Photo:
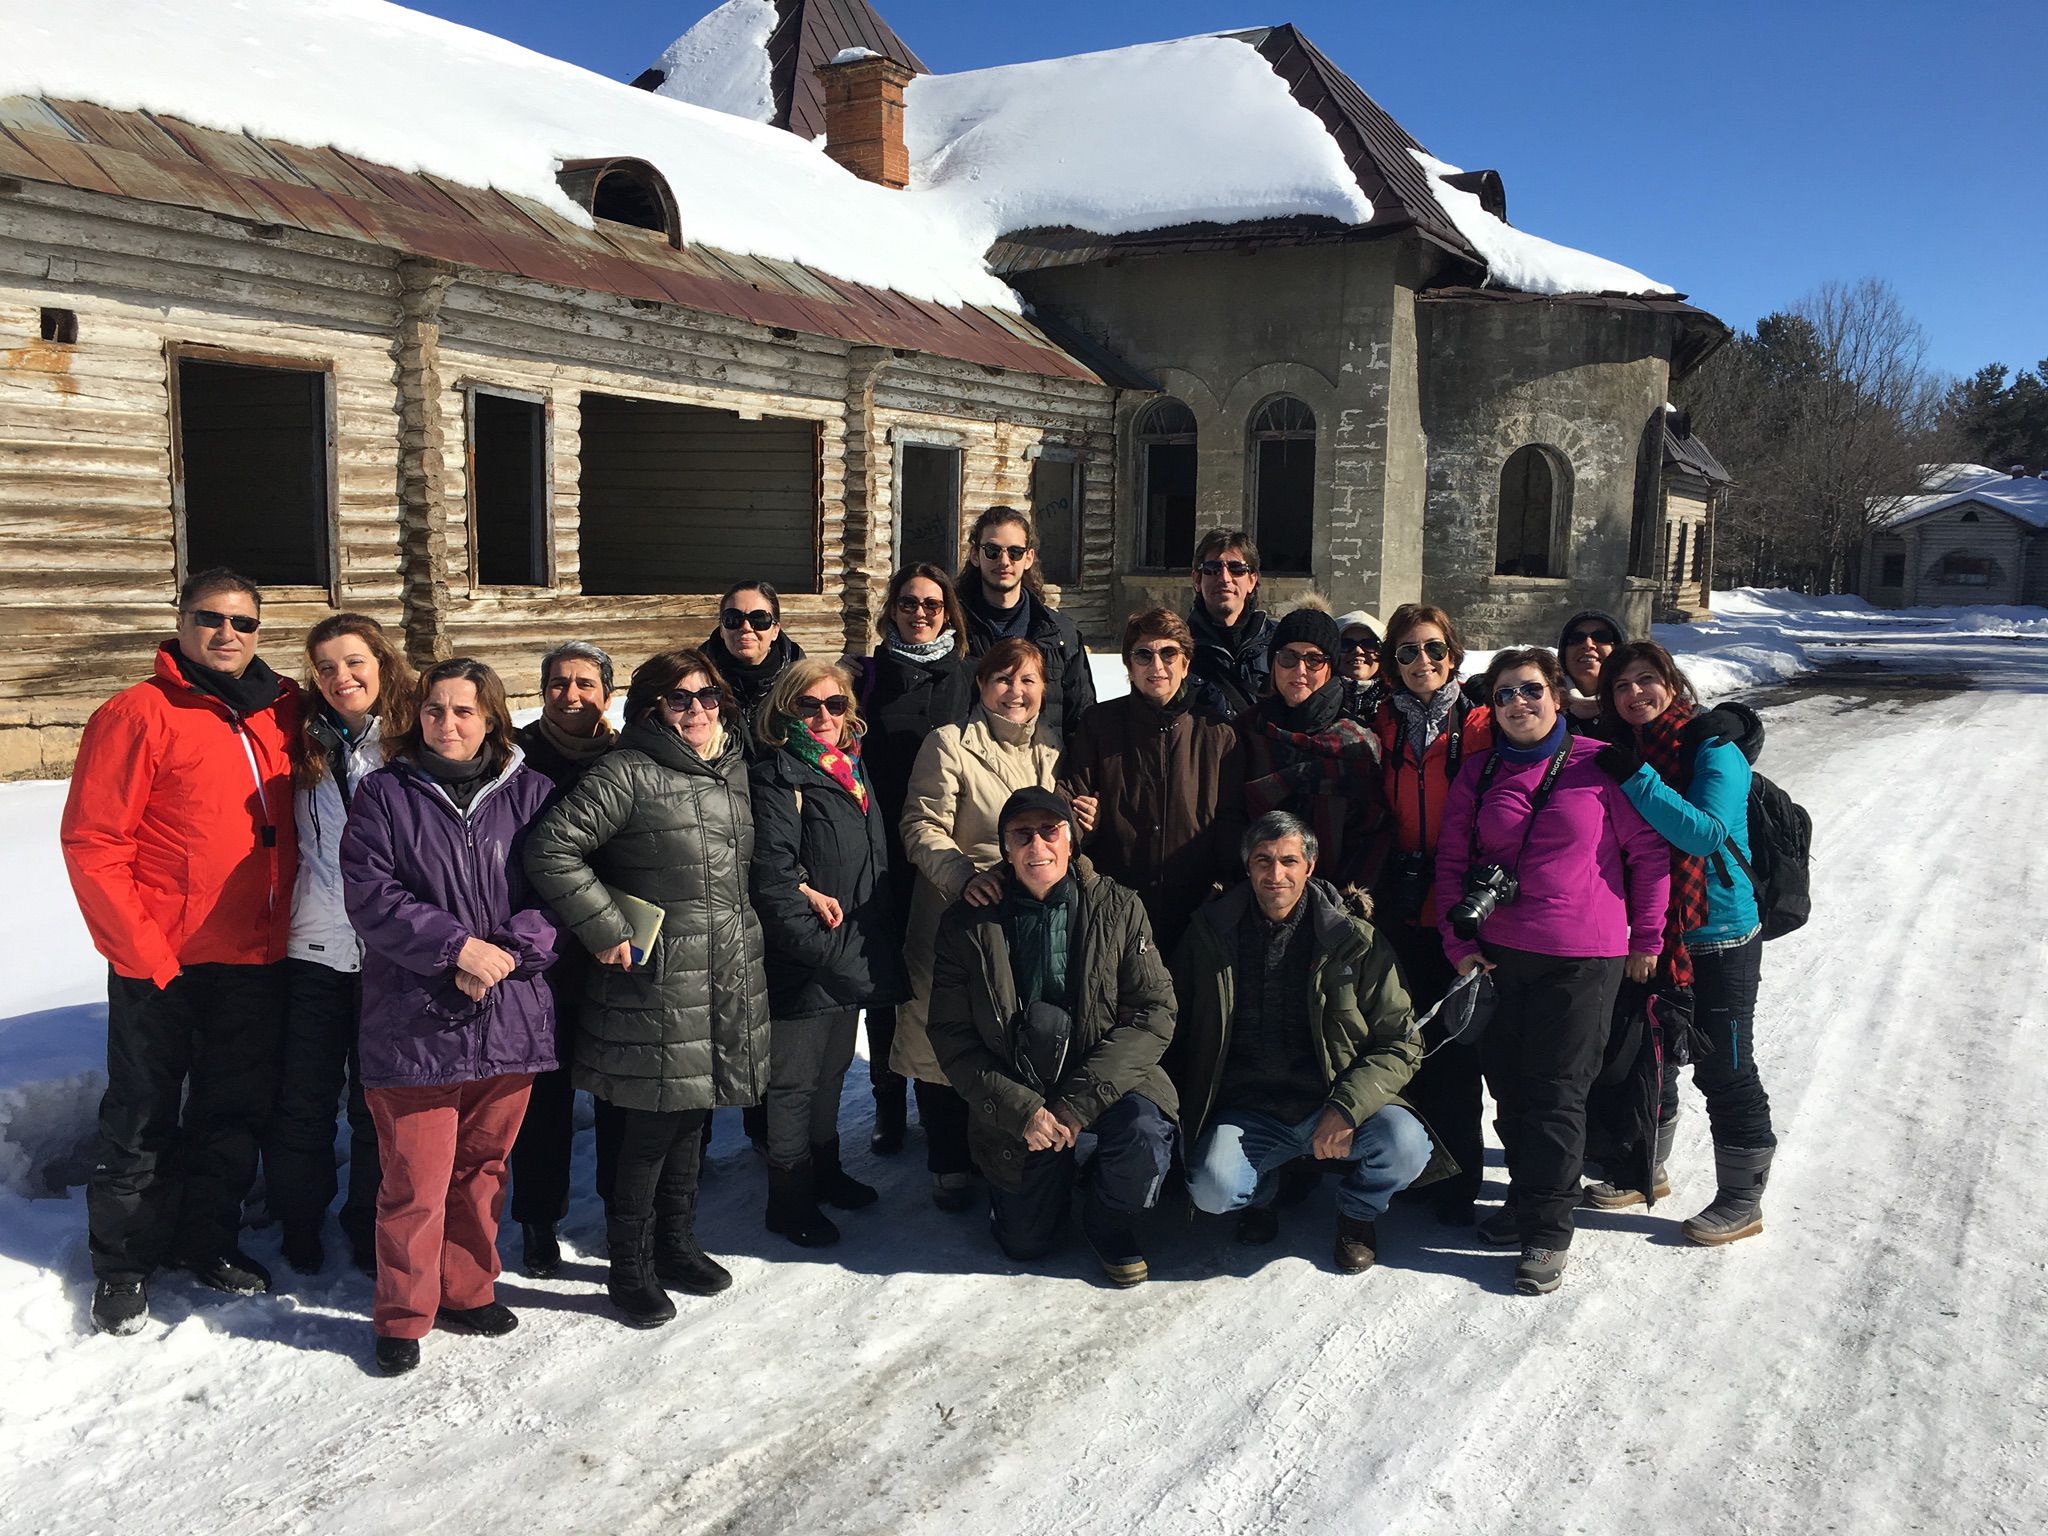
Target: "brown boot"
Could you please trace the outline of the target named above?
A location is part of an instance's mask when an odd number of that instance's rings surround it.
[[[1378,1243],[1375,1221],[1354,1218],[1339,1214],[1333,1258],[1335,1268],[1342,1274],[1362,1273],[1375,1265]]]

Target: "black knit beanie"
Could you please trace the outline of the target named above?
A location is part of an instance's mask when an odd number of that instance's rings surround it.
[[[1276,653],[1290,644],[1312,645],[1334,662],[1339,650],[1340,634],[1336,621],[1328,611],[1318,608],[1297,608],[1279,619],[1272,644],[1272,652]]]

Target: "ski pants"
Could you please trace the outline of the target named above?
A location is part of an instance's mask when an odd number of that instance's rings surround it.
[[[810,1148],[830,1143],[838,1136],[838,1114],[842,1085],[852,1060],[858,1027],[859,1009],[848,1008],[803,1019],[772,1019],[770,1079],[764,1104],[767,1154],[771,1164],[791,1168],[810,1155]]]
[[[361,1086],[358,1056],[361,974],[338,971],[312,961],[289,959],[283,962],[286,988],[279,1089],[264,1148],[267,1200],[271,1213],[288,1229],[318,1229],[336,1194],[338,1183],[334,1151],[337,1100],[344,1102],[349,1130],[349,1179],[339,1223],[353,1246],[367,1252],[373,1242],[380,1166],[374,1123]]]
[[[1424,1031],[1427,1055],[1400,1095],[1424,1121],[1459,1167],[1459,1172],[1430,1187],[1431,1197],[1447,1205],[1469,1206],[1480,1193],[1484,1164],[1481,1048],[1477,1041],[1445,1041],[1441,1023],[1433,1021]],[[1418,1016],[1441,999],[1455,978],[1455,970],[1445,954],[1440,933],[1433,925],[1391,923],[1379,930],[1395,951],[1399,974]]]

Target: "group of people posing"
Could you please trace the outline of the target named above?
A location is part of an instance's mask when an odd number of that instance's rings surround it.
[[[147,1280],[166,1265],[238,1294],[272,1286],[237,1234],[258,1169],[292,1269],[321,1270],[341,1103],[351,1138],[339,1227],[374,1288],[376,1363],[404,1372],[433,1326],[500,1335],[517,1324],[494,1290],[507,1185],[527,1273],[558,1268],[578,1089],[592,1094],[611,1302],[625,1323],[652,1328],[732,1279],[697,1239],[695,1211],[712,1110],[736,1106],[767,1166],[766,1229],[806,1248],[837,1241],[834,1217],[879,1199],[845,1164],[837,1120],[864,1018],[878,1156],[902,1151],[913,1099],[936,1206],[984,1210],[1003,1253],[1029,1263],[1061,1243],[1071,1212],[1110,1281],[1146,1279],[1138,1219],[1177,1173],[1194,1208],[1234,1216],[1238,1242],[1271,1243],[1283,1207],[1334,1176],[1336,1270],[1371,1268],[1389,1201],[1410,1190],[1449,1225],[1473,1224],[1483,1165],[1482,1082],[1492,1090],[1510,1190],[1477,1232],[1517,1251],[1516,1289],[1540,1295],[1561,1283],[1577,1209],[1665,1197],[1680,1061],[1690,1058],[1713,1125],[1717,1195],[1683,1230],[1704,1244],[1756,1233],[1774,1139],[1752,1045],[1761,928],[1747,864],[1747,712],[1699,710],[1672,657],[1601,612],[1576,615],[1552,650],[1502,650],[1475,686],[1450,615],[1408,603],[1385,622],[1305,603],[1275,620],[1258,606],[1259,554],[1244,532],[1212,532],[1194,554],[1192,611],[1133,614],[1120,640],[1130,693],[1098,704],[1081,635],[1044,597],[1029,516],[999,505],[977,518],[962,571],[912,564],[889,580],[870,656],[806,657],[765,581],[727,591],[709,639],[640,662],[617,711],[612,658],[573,640],[540,660],[541,714],[516,730],[501,678],[468,657],[414,671],[373,618],[338,613],[307,635],[303,689],[258,658],[261,593],[226,569],[191,577],[153,675],[97,710],[82,739],[61,834],[80,909],[109,966],[108,1079],[88,1200],[97,1326],[130,1334],[148,1318]]]

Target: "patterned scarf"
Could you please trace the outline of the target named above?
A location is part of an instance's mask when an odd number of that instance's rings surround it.
[[[1427,699],[1420,698],[1404,687],[1391,688],[1388,695],[1395,710],[1402,717],[1408,739],[1414,746],[1416,760],[1420,762],[1443,729],[1461,692],[1458,680],[1454,676]]]
[[[1321,844],[1317,872],[1339,885],[1365,883],[1371,872],[1365,865],[1383,812],[1379,767],[1381,747],[1378,737],[1362,721],[1340,714],[1315,730],[1289,730],[1272,720],[1272,699],[1241,723],[1246,751],[1246,808],[1253,818],[1274,810],[1287,810],[1307,821]]]
[[[927,665],[944,660],[954,655],[958,644],[956,632],[948,626],[931,641],[920,644],[913,644],[903,640],[894,630],[884,639],[884,646],[891,652],[914,662]]]
[[[870,795],[860,764],[861,752],[858,737],[851,737],[845,747],[826,747],[818,741],[803,721],[793,716],[783,715],[787,748],[797,757],[834,781],[851,794],[864,813],[870,810]]]
[[[1705,859],[1682,852],[1674,846],[1671,851],[1671,888],[1658,981],[1661,986],[1692,986],[1694,970],[1682,935],[1705,924],[1709,910]],[[1684,725],[1694,716],[1692,707],[1676,700],[1663,714],[1637,730],[1637,739],[1644,758],[1673,790],[1682,793],[1687,764],[1681,762],[1681,737]]]

